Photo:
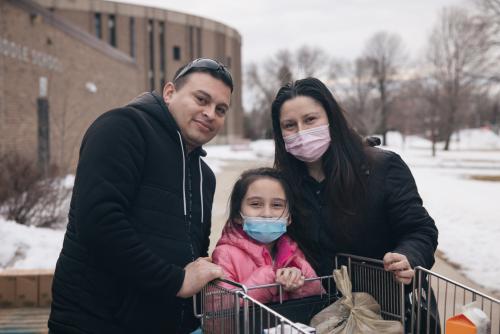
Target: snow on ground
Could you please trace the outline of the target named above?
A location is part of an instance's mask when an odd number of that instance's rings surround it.
[[[12,221],[8,221],[0,217],[0,268],[35,269],[52,269],[54,268],[61,249],[65,230],[55,230],[47,228],[37,228],[18,224]]]
[[[420,138],[410,137],[404,142],[399,134],[390,133],[388,139],[388,149],[398,152],[409,165],[416,180],[424,205],[435,220],[440,232],[438,249],[442,251],[449,260],[461,266],[461,271],[472,280],[493,290],[500,291],[500,182],[473,180],[471,176],[484,175],[500,177],[500,137],[487,129],[469,129],[454,135],[451,144],[452,151],[437,151],[435,159],[431,157],[430,142]]]
[[[439,239],[439,248],[450,261],[460,265],[463,273],[476,282],[491,289],[500,291],[500,182],[486,181],[477,181],[469,178],[474,175],[500,176],[500,137],[486,129],[470,129],[459,133],[451,144],[452,151],[446,152],[438,149],[436,157],[432,158],[429,141],[416,137],[406,137],[405,141],[398,133],[390,133],[388,137],[389,146],[384,148],[398,152],[409,165],[415,178],[426,208],[435,220],[440,232]],[[21,268],[54,268],[62,243],[64,230],[54,230],[21,226],[0,218],[0,268],[10,267]],[[268,161],[274,158],[274,149],[272,141],[265,140],[237,145],[209,145],[204,148],[209,152],[205,160],[218,175],[222,167],[233,160]],[[67,182],[71,183],[72,179],[68,177]]]

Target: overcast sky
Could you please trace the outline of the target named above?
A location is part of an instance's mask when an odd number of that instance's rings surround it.
[[[336,58],[353,59],[360,55],[368,38],[376,32],[383,30],[400,34],[411,57],[416,58],[422,51],[439,11],[443,6],[468,4],[467,0],[261,0],[248,0],[244,1],[232,0],[178,0],[174,1],[164,0],[119,0],[119,2],[128,2],[170,9],[210,18],[226,24],[238,30],[243,37],[243,62],[247,63],[264,59],[274,54],[278,50],[287,48],[293,50],[305,44],[321,47]]]

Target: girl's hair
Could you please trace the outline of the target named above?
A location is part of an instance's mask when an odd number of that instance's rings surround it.
[[[235,220],[241,218],[240,212],[243,199],[247,192],[249,187],[254,181],[265,178],[275,180],[280,183],[283,188],[286,198],[287,208],[292,208],[292,193],[290,187],[281,172],[273,168],[264,167],[262,168],[252,169],[244,171],[240,177],[235,183],[229,199],[229,216],[226,224],[226,228],[230,228]]]
[[[274,167],[281,171],[287,180],[292,180],[292,191],[296,205],[292,209],[292,214],[294,221],[290,229],[290,234],[307,254],[307,248],[299,241],[307,230],[307,208],[302,207],[300,199],[303,192],[302,188],[304,176],[309,173],[305,164],[286,151],[280,124],[280,115],[283,104],[287,101],[299,96],[305,96],[311,98],[322,106],[328,118],[331,142],[329,147],[323,156],[322,163],[326,181],[325,188],[329,210],[329,224],[335,223],[335,239],[339,238],[346,242],[350,234],[348,230],[358,218],[359,208],[362,199],[366,192],[366,178],[364,169],[369,162],[362,139],[349,124],[341,108],[327,87],[319,80],[315,78],[307,78],[284,85],[279,90],[272,104],[272,123],[274,135],[275,149]]]

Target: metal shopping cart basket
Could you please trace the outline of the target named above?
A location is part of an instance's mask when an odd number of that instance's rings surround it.
[[[392,274],[383,270],[383,261],[347,254],[336,254],[334,261],[335,270],[346,264],[351,279],[353,292],[366,292],[372,295],[380,305],[382,317],[387,320],[396,320],[401,322],[406,333],[445,333],[445,320],[459,312],[458,307],[476,300],[481,309],[489,316],[491,323],[491,333],[500,334],[500,301],[421,267],[416,267],[413,286],[405,286],[395,281]],[[194,297],[195,316],[201,319],[203,334],[216,333],[240,333],[244,334],[259,333],[310,333],[294,324],[299,322],[307,325],[315,314],[341,297],[335,286],[332,275],[306,280],[309,281],[320,280],[327,291],[322,295],[283,301],[281,285],[275,284],[247,287],[235,282],[224,280],[216,280],[210,283],[203,289],[198,298]],[[264,305],[250,296],[249,291],[256,289],[261,289],[273,287],[278,288],[280,298],[278,302]],[[284,330],[288,325],[288,331]]]
[[[252,287],[247,287],[238,283],[226,280],[216,280],[210,283],[203,289],[198,298],[194,297],[195,316],[201,319],[203,334],[214,333],[285,333],[285,328],[289,327],[287,333],[310,333],[295,324],[297,322],[308,324],[313,316],[327,306],[341,297],[335,286],[332,275],[305,280],[309,282],[319,280],[325,288],[325,294],[300,299],[283,301],[283,292],[279,284],[271,284]],[[352,282],[353,292],[368,292],[381,304],[382,316],[386,319],[401,321],[405,326],[405,302],[403,285],[394,281],[392,274],[384,271],[382,261],[374,259],[345,254],[338,254],[335,258],[335,268],[346,265]],[[264,305],[250,296],[249,291],[256,289],[267,289],[272,287],[277,288],[280,297],[278,302]]]
[[[446,333],[446,320],[460,312],[462,306],[475,301],[475,307],[479,307],[489,318],[491,327],[491,333],[500,334],[500,300],[494,298],[443,276],[421,267],[415,267],[415,274],[410,302],[411,322],[410,333]]]

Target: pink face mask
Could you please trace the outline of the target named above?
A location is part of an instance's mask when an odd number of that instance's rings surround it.
[[[301,131],[295,134],[283,137],[285,144],[286,151],[288,152],[298,159],[305,162],[313,162],[320,159],[326,151],[329,146],[331,141],[329,129],[329,124]]]

